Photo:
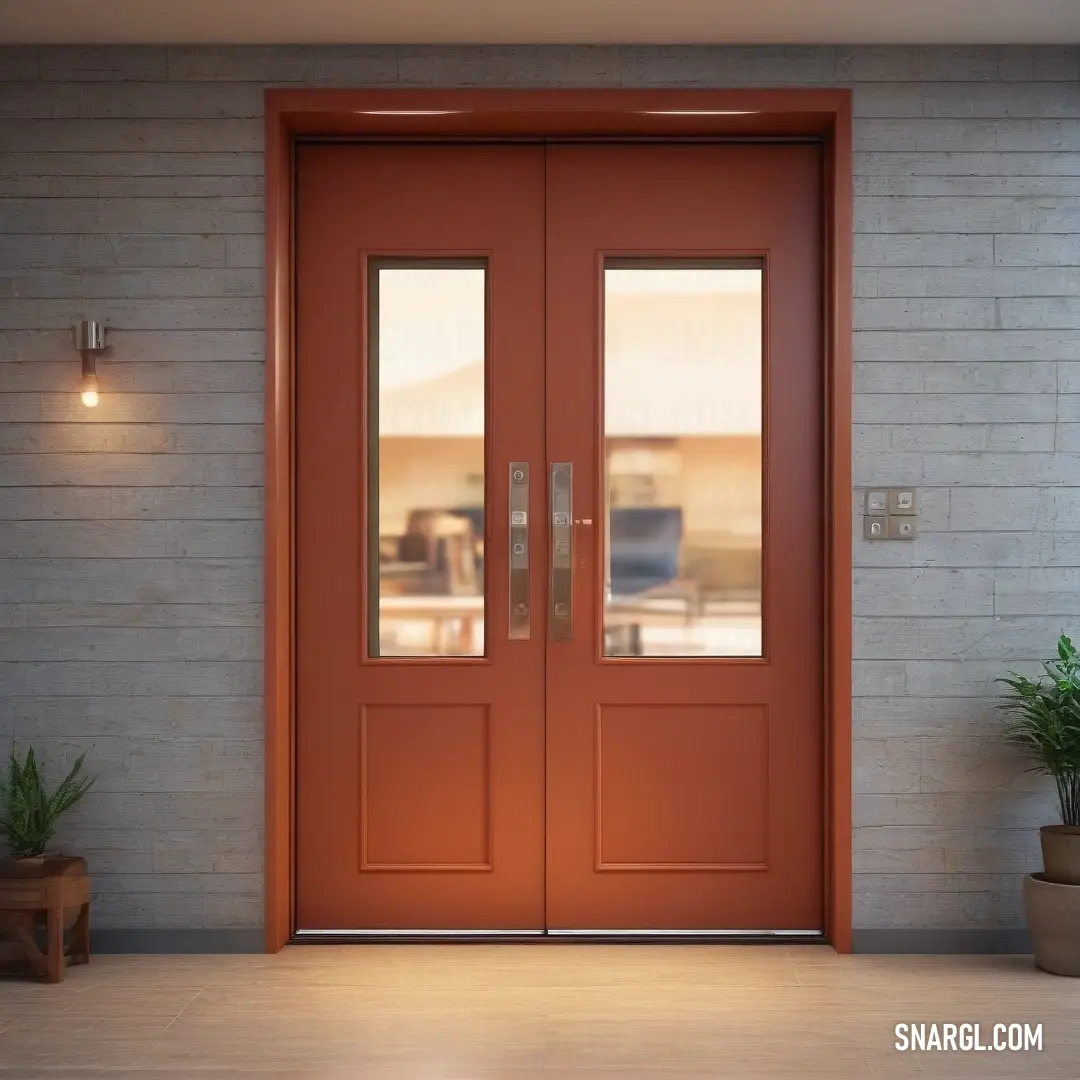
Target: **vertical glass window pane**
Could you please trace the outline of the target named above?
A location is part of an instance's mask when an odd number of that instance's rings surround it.
[[[483,261],[384,260],[375,260],[370,267],[369,414],[369,653],[373,656],[476,656],[484,654],[485,416],[485,343],[486,273]]]
[[[606,474],[606,535],[605,656],[760,656],[762,652],[762,268],[759,261],[732,262],[609,260],[605,267],[604,446]]]

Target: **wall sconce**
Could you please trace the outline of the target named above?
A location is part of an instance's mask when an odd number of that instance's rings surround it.
[[[105,339],[106,327],[102,322],[83,320],[72,327],[72,339],[82,358],[81,400],[86,407],[95,407],[99,402],[96,366],[96,355],[106,350]]]

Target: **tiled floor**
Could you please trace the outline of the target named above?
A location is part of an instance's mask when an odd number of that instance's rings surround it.
[[[61,985],[0,981],[0,1080],[91,1080],[95,1077],[203,1080],[596,1080],[702,1080],[706,1077],[841,1080],[848,1078],[951,1077],[1080,1080],[1080,982],[1042,974],[1024,957],[842,957],[823,947],[533,945],[292,947],[275,956],[94,957],[90,966],[70,969]],[[981,1022],[985,1042],[995,1022],[1042,1024],[1042,1052],[896,1052],[895,1024]]]

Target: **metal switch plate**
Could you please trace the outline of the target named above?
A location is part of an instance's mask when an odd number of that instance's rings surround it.
[[[917,490],[913,487],[890,487],[886,488],[867,488],[865,494],[864,537],[869,540],[914,540],[917,535]]]
[[[893,515],[904,515],[911,516],[916,514],[916,493],[914,488],[889,488],[888,493],[888,514]]]
[[[915,519],[911,516],[891,515],[888,518],[888,539],[911,540],[915,538],[917,534]]]

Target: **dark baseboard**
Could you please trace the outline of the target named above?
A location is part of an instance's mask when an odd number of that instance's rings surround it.
[[[902,954],[1026,954],[1032,951],[1028,932],[1023,929],[854,929],[853,934],[853,951],[857,953]]]
[[[265,950],[264,930],[260,929],[91,929],[91,952],[106,954],[199,954],[222,953],[259,953]]]

